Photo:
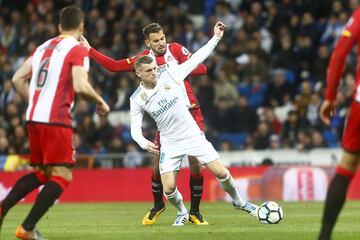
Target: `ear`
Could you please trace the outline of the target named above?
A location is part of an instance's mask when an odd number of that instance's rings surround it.
[[[62,29],[60,24],[58,24],[58,29],[61,34],[62,30]]]
[[[147,39],[145,39],[144,43],[149,49],[150,47],[150,41]]]
[[[140,78],[141,74],[139,71],[135,71],[136,75]]]
[[[79,30],[82,34],[84,31],[84,22],[81,22],[79,28]]]

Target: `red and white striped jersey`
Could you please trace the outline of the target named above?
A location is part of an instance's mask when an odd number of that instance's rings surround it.
[[[26,114],[26,121],[33,122],[38,122],[50,124],[58,124],[71,126],[71,109],[74,103],[75,93],[73,88],[72,69],[73,66],[84,66],[88,72],[89,66],[89,62],[88,53],[84,47],[80,45],[76,39],[70,36],[61,35],[47,41],[38,47],[33,54],[31,62],[32,66],[32,75],[29,87],[29,105]]]

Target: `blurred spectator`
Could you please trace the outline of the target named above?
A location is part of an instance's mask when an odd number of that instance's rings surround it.
[[[123,77],[119,79],[118,84],[116,91],[117,98],[114,106],[116,110],[128,110],[130,107],[130,97],[133,92],[133,90],[130,86],[129,84],[129,80],[125,77]]]
[[[309,132],[304,130],[299,130],[297,136],[297,140],[296,149],[299,151],[307,151],[311,149],[312,147],[312,141],[311,136]]]
[[[320,96],[316,93],[312,93],[310,97],[306,112],[306,119],[309,123],[311,127],[318,128],[321,126],[321,122],[319,118],[319,110],[321,102]]]
[[[216,81],[214,85],[214,102],[217,107],[219,104],[220,99],[226,99],[228,106],[230,107],[234,105],[238,97],[238,93],[235,86],[229,82],[228,78],[225,72],[224,71],[220,71],[216,79]]]
[[[221,144],[220,145],[219,150],[223,152],[228,152],[232,150],[233,150],[233,148],[232,144],[228,141],[223,141],[219,143]]]
[[[218,103],[216,109],[216,113],[210,120],[212,124],[211,125],[214,130],[221,132],[228,132],[231,130],[232,126],[232,121],[230,111],[230,106],[229,101],[226,97],[221,97],[218,101]]]
[[[310,97],[312,93],[312,86],[310,82],[306,81],[305,81],[301,83],[300,88],[300,93],[295,98],[295,105],[298,111],[300,119],[306,119],[306,116],[308,105],[310,101]]]
[[[240,95],[238,98],[236,105],[230,109],[229,110],[229,117],[231,120],[231,131],[234,132],[250,132],[250,133],[256,130],[258,122],[258,117],[256,111],[248,106],[247,100],[245,96]]]
[[[272,76],[272,80],[268,86],[268,87],[265,93],[265,105],[274,107],[281,106],[283,105],[286,97],[289,97],[291,100],[294,93],[293,88],[290,83],[286,82],[285,73],[286,72],[282,69],[278,69],[273,71]]]
[[[134,143],[130,143],[127,147],[127,151],[124,157],[123,162],[123,166],[127,168],[133,168],[142,166],[143,162],[142,156],[138,150],[137,151],[137,147]]]
[[[110,145],[109,139],[112,139],[114,135],[115,130],[114,127],[111,126],[108,120],[108,117],[99,117],[99,120],[96,125],[95,134],[99,148],[100,147],[106,148],[104,150]]]
[[[15,91],[10,80],[4,80],[2,84],[2,88],[0,88],[0,109],[4,110],[7,109],[8,104],[11,103],[15,95]]]
[[[274,163],[272,159],[270,158],[264,158],[260,164],[260,166],[270,166],[274,165]]]
[[[321,132],[319,131],[312,131],[311,134],[312,148],[323,148],[327,147],[327,145]]]
[[[5,155],[9,154],[9,143],[6,137],[0,137],[0,155]]]
[[[274,109],[268,108],[264,108],[262,113],[260,119],[268,124],[274,133],[279,134],[280,134],[282,128],[282,124],[279,120],[277,116],[275,114],[273,110]]]
[[[258,125],[258,127],[256,132],[254,135],[254,149],[259,150],[263,150],[269,148],[269,141],[271,133],[271,132],[268,125],[264,122],[260,122]]]
[[[91,154],[92,152],[92,150],[90,146],[83,141],[82,136],[81,134],[75,133],[74,136],[74,145],[77,153],[80,154]]]
[[[294,110],[293,110],[288,113],[288,118],[285,122],[282,129],[281,137],[283,141],[284,146],[292,148],[297,141],[298,137],[298,132],[301,130],[301,126],[298,112]]]
[[[279,149],[283,146],[281,146],[280,137],[276,134],[272,134],[271,136],[270,134],[269,143],[269,148],[273,150]]]

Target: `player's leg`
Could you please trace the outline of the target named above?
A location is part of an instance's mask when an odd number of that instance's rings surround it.
[[[336,222],[338,216],[343,206],[346,199],[346,196],[349,185],[355,173],[359,163],[359,154],[355,154],[344,151],[342,159],[336,171],[336,173],[329,186],[326,199],[325,204],[322,221],[322,224],[318,240],[327,240],[331,239],[331,234]]]
[[[220,183],[225,192],[229,194],[232,199],[233,205],[236,209],[242,210],[248,213],[252,216],[257,218],[257,212],[258,206],[249,202],[242,198],[241,197],[238,192],[237,189],[236,185],[229,171],[228,170],[219,159],[207,163],[205,166],[206,166],[212,173],[217,179]]]
[[[159,167],[159,156],[158,154],[154,154],[153,156],[154,162],[153,160],[152,183],[152,190],[154,201],[154,207],[157,211],[163,209],[165,207],[163,199],[163,188],[160,174]]]
[[[359,118],[360,110],[360,104],[354,101],[351,106],[345,127],[342,141],[344,152],[340,163],[337,168],[336,173],[329,186],[324,209],[321,231],[318,238],[322,240],[326,239],[330,239],[332,231],[336,222],[338,216],[346,199],[346,195],[348,187],[355,173],[359,162],[360,152],[360,138],[359,140],[360,124]]]
[[[153,164],[152,173],[151,184],[153,199],[154,201],[153,206],[146,214],[143,218],[142,220],[142,224],[145,225],[150,225],[154,224],[158,217],[165,209],[165,205],[163,199],[163,186],[162,186],[160,174],[159,169],[159,155],[155,154],[153,156]],[[156,145],[160,146],[160,135],[158,131],[157,132],[154,141]]]
[[[208,225],[208,223],[203,217],[200,212],[199,208],[202,196],[203,190],[203,185],[204,177],[202,171],[202,164],[196,159],[197,158],[192,156],[188,156],[190,172],[190,179],[189,183],[191,192],[191,197],[190,195],[191,202],[189,216],[189,220],[195,224],[198,225]]]
[[[5,216],[8,212],[16,203],[22,199],[28,194],[40,186],[46,183],[49,179],[43,172],[37,170],[33,172],[25,175],[19,179],[11,190],[8,194],[3,200],[0,205],[0,229],[3,220]]]
[[[32,208],[23,223],[17,229],[15,235],[20,238],[25,239],[33,239],[35,235],[40,235],[35,228],[36,224],[60,196],[64,190],[69,184],[72,179],[72,168],[75,164],[75,160],[74,156],[75,150],[72,143],[73,137],[73,129],[68,127],[44,125],[42,124],[34,124],[39,134],[39,140],[41,148],[42,159],[41,164],[41,171],[46,174],[49,178],[38,195]]]
[[[200,213],[199,207],[201,200],[203,189],[203,183],[204,179],[202,171],[202,165],[196,157],[192,156],[188,156],[190,172],[191,172],[190,177],[191,200],[190,213],[190,219],[194,218],[194,223],[201,225],[207,225],[208,223],[204,221]],[[200,107],[196,107],[189,110],[191,114],[198,126],[201,131],[204,132],[204,119]]]
[[[34,204],[34,205],[25,219],[21,226],[18,227],[16,231],[16,236],[20,238],[32,237],[36,234],[39,234],[35,228],[36,225],[41,218],[55,202],[59,198],[63,192],[69,185],[72,179],[72,172],[71,168],[63,166],[57,166],[55,167],[46,167],[46,170],[51,170],[51,176],[48,182],[44,186],[38,195]]]
[[[177,175],[178,171],[171,171],[173,172],[168,172],[161,175],[161,179],[163,184],[164,192],[164,194],[167,199],[178,211],[178,213],[175,221],[173,225],[174,226],[183,226],[186,221],[187,221],[189,216],[188,215],[187,210],[183,202],[183,198],[181,194],[178,190],[176,186]]]
[[[29,193],[40,186],[46,183],[49,179],[45,172],[38,170],[40,169],[35,169],[35,171],[24,176],[19,179],[8,194],[3,200],[0,205],[0,228],[1,230],[1,225],[4,218],[8,211],[19,201],[23,198]],[[30,145],[30,164],[36,165],[42,163],[42,155],[40,149],[40,145],[38,135],[36,130],[36,126],[32,125],[33,124],[28,124],[27,128],[29,137]]]

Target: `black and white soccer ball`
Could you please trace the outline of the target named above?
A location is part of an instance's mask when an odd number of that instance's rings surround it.
[[[261,223],[270,224],[276,224],[280,222],[283,218],[283,210],[280,205],[273,201],[266,201],[259,207],[258,212],[258,218]]]

